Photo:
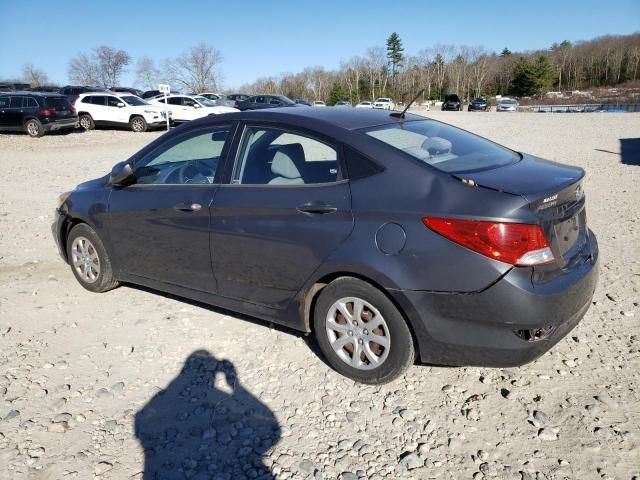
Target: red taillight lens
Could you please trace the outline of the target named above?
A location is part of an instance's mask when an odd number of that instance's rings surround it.
[[[508,223],[431,217],[423,217],[423,222],[427,227],[452,241],[483,255],[513,265],[530,266],[552,262],[554,257],[547,240],[540,226],[531,224]]]
[[[44,109],[39,111],[38,113],[42,116],[54,116],[56,113],[56,109],[52,108],[47,108],[49,109]]]

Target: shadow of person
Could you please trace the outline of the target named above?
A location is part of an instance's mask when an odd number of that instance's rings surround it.
[[[204,349],[192,353],[187,359],[180,373],[166,388],[155,395],[135,416],[135,433],[143,448],[145,457],[143,480],[204,479],[220,479],[255,478],[265,480],[274,478],[263,462],[263,455],[280,440],[281,429],[273,412],[243,387],[238,380],[234,365],[227,360],[219,361]]]

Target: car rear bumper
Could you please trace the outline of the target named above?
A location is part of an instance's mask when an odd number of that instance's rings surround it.
[[[576,326],[589,308],[598,279],[598,249],[596,237],[590,233],[590,255],[570,270],[543,285],[532,283],[532,268],[514,268],[488,289],[475,293],[438,293],[415,291],[399,291],[391,292],[411,321],[417,338],[421,360],[430,363],[449,365],[468,365],[498,367],[518,366],[534,360],[549,350]],[[525,340],[518,333],[544,328],[551,325],[551,331],[542,339],[531,341]]]
[[[78,117],[73,117],[71,118],[51,121],[47,123],[43,123],[43,127],[45,131],[53,131],[70,128],[74,128],[78,126]]]

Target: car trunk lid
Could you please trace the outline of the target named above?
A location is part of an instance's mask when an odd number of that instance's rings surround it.
[[[573,261],[574,257],[578,256],[588,242],[588,231],[586,225],[585,199],[582,184],[585,173],[583,169],[536,158],[525,154],[521,161],[503,167],[477,172],[456,174],[457,177],[468,183],[515,195],[519,195],[526,199],[529,204],[529,208],[536,217],[548,240],[555,257],[554,268],[564,268]]]

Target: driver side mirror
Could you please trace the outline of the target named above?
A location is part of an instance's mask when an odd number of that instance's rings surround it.
[[[125,185],[131,183],[135,178],[133,170],[131,166],[127,161],[123,161],[118,163],[113,167],[109,177],[108,184],[115,186]]]
[[[202,107],[201,106],[201,105],[197,103],[192,106],[197,109]]]
[[[119,102],[117,105],[118,108],[122,108],[126,106],[125,105],[123,102]]]

